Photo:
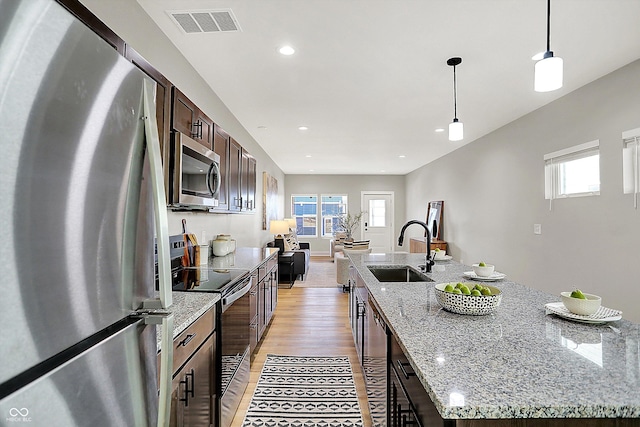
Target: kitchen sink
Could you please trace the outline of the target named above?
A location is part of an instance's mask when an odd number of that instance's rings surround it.
[[[408,266],[392,266],[388,267],[372,266],[368,266],[368,268],[379,282],[432,282],[433,280],[412,267]]]

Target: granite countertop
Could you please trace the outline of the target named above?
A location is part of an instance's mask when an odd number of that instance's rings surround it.
[[[640,325],[624,320],[601,325],[582,324],[545,314],[544,304],[560,301],[559,292],[573,287],[558,283],[558,296],[544,293],[505,279],[490,283],[503,291],[500,308],[492,315],[467,317],[442,310],[435,297],[434,284],[446,282],[473,281],[463,278],[462,273],[473,269],[453,261],[437,261],[430,276],[435,282],[380,283],[368,269],[366,265],[416,265],[424,263],[424,254],[384,254],[350,255],[351,260],[364,280],[371,295],[383,313],[388,325],[402,347],[418,377],[444,419],[505,418],[596,418],[611,417],[640,418]],[[606,307],[607,299],[605,295],[602,303]]]
[[[217,303],[220,299],[220,294],[213,292],[172,292],[173,306],[169,309],[174,315],[174,324],[173,337],[174,339],[203,314]],[[224,268],[239,269],[251,271],[258,267],[266,260],[278,252],[278,248],[260,248],[242,247],[236,249],[236,251],[223,257],[210,257],[207,266],[200,266],[203,268],[208,268],[219,269]],[[157,338],[158,352],[161,348],[161,327],[157,327]]]

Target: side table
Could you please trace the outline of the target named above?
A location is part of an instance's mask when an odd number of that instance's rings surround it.
[[[289,279],[289,289],[293,287],[295,281],[295,277],[293,272],[294,270],[294,252],[283,252],[278,255],[278,265],[280,276],[284,271],[288,271]]]

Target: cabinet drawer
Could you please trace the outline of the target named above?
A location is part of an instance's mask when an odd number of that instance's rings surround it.
[[[215,308],[211,308],[199,318],[190,326],[177,337],[173,340],[173,348],[174,352],[173,359],[173,372],[175,373],[187,360],[191,355],[206,339],[215,329]]]

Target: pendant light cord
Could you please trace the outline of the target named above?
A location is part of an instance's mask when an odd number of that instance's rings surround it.
[[[549,52],[550,50],[550,6],[551,0],[547,0],[547,44],[546,51]]]
[[[456,86],[457,88],[456,81],[456,67],[454,64],[453,68],[454,80],[454,119],[457,119],[457,91]]]

